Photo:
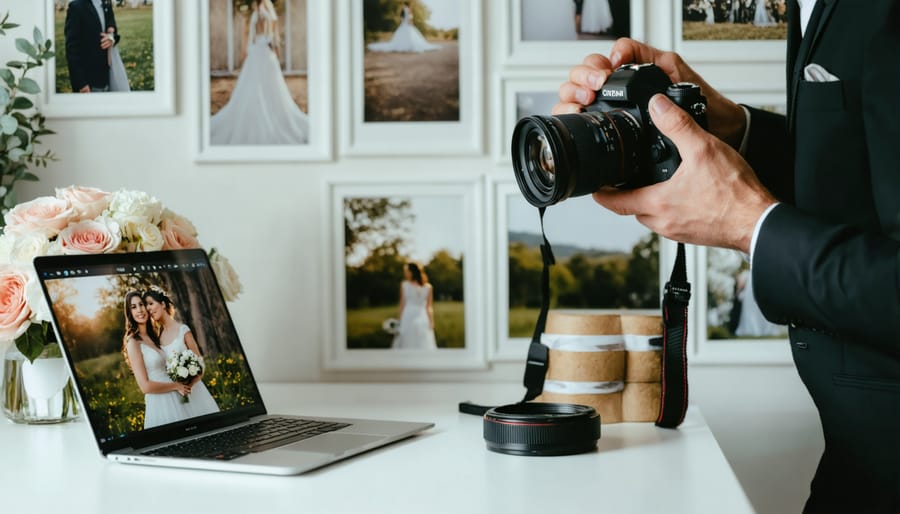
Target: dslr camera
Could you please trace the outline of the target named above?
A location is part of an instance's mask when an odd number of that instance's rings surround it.
[[[550,206],[571,197],[590,194],[605,185],[626,190],[668,180],[681,162],[676,146],[655,127],[648,112],[648,103],[653,94],[662,93],[687,112],[705,129],[707,104],[697,84],[683,82],[674,84],[662,70],[653,64],[627,64],[615,70],[596,95],[596,100],[581,113],[552,116],[530,116],[519,119],[512,136],[512,155],[515,174],[520,190],[528,202],[536,207]]]

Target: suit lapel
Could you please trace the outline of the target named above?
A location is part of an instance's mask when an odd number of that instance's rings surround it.
[[[796,97],[800,82],[803,77],[803,71],[813,53],[823,31],[838,0],[819,0],[815,6],[806,29],[795,55],[788,55],[789,65],[788,69],[790,90],[789,101],[789,126],[790,132],[794,132],[796,115]],[[794,15],[789,32],[793,32],[793,37],[789,43],[789,51],[793,50],[790,43],[796,41],[800,34],[799,19],[799,9],[794,0],[790,3],[794,8]]]
[[[92,1],[93,0],[84,0],[84,4],[86,5],[86,9],[90,14],[90,15],[95,22],[97,27],[101,27],[100,33],[104,31],[102,27],[102,22]]]

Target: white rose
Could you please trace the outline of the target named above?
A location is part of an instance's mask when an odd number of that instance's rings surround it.
[[[11,241],[11,247],[8,256],[9,262],[20,264],[30,268],[33,260],[35,256],[44,255],[47,253],[50,243],[46,236],[39,232],[30,232],[22,234],[9,234]]]
[[[96,218],[106,209],[109,204],[110,193],[94,188],[77,186],[73,185],[62,189],[56,188],[56,197],[68,201],[72,207],[74,214],[76,220],[88,219],[92,219]]]
[[[188,376],[188,370],[187,368],[183,366],[179,366],[176,371],[177,376],[181,378],[187,378]]]
[[[234,301],[242,291],[242,285],[236,272],[230,264],[228,260],[213,248],[210,253],[210,262],[213,270],[226,301]]]
[[[17,236],[14,234],[9,233],[5,233],[0,236],[0,263],[7,263],[11,262],[11,256],[13,247]]]
[[[161,250],[165,241],[161,232],[157,226],[147,222],[127,222],[122,228],[123,236],[129,240],[128,251],[141,251],[145,252]]]
[[[166,208],[162,214],[162,220],[165,221],[167,220],[172,223],[180,227],[192,236],[196,237],[198,233],[195,227],[191,221],[184,217]]]
[[[110,253],[116,250],[121,242],[118,223],[108,218],[102,217],[97,220],[84,220],[69,226],[59,234],[59,240],[64,254],[89,254]]]
[[[155,225],[159,223],[161,218],[163,208],[161,201],[145,192],[137,191],[121,190],[112,194],[108,209],[110,217],[122,224],[129,222],[139,222],[150,223]]]
[[[36,273],[32,270],[27,273],[27,280],[25,286],[25,298],[32,312],[32,321],[41,321],[52,322],[52,313],[44,295],[41,285]]]
[[[200,368],[197,365],[193,364],[195,365],[191,365],[188,367],[188,371],[191,376],[195,376],[200,372]]]

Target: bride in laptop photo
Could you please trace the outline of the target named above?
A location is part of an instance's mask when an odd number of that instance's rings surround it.
[[[201,353],[189,327],[174,319],[175,308],[170,298],[160,288],[152,288],[144,292],[130,291],[125,295],[125,357],[145,398],[144,425],[145,429],[219,411],[219,408],[202,381],[202,373],[187,383],[172,381],[167,371],[166,362],[174,353],[190,350],[199,357]]]

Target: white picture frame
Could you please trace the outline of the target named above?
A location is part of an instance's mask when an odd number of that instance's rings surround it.
[[[44,5],[44,37],[55,42],[53,48],[58,57],[51,58],[46,67],[44,85],[40,97],[42,114],[49,118],[92,118],[134,116],[166,116],[175,114],[175,101],[174,0],[156,0],[152,5],[152,42],[153,48],[154,86],[152,91],[139,91],[86,94],[67,92],[57,92],[57,69],[58,59],[65,50],[56,43],[65,36],[57,33],[56,27],[65,21],[65,10],[57,10],[55,0],[42,0]],[[126,32],[122,37],[129,37]]]
[[[675,52],[679,54],[689,63],[695,62],[732,64],[737,63],[784,63],[786,54],[786,39],[756,40],[745,39],[739,40],[683,40],[683,0],[673,0],[672,6],[673,12],[673,47]]]
[[[558,66],[562,64],[568,67],[579,64],[584,57],[592,53],[609,55],[616,38],[596,40],[598,39],[548,41],[536,40],[523,40],[523,13],[522,4],[524,0],[504,0],[505,10],[504,21],[500,25],[504,32],[502,36],[505,47],[505,64],[512,66],[532,66],[537,65]],[[646,36],[645,27],[644,0],[629,0],[629,38],[643,41]],[[572,6],[571,0],[540,0],[544,2],[557,2],[564,1],[567,7]]]
[[[486,367],[484,343],[485,300],[483,243],[484,239],[483,218],[483,178],[475,176],[465,179],[410,180],[401,178],[381,177],[375,181],[362,178],[330,178],[325,181],[323,194],[328,203],[328,219],[323,236],[323,268],[327,270],[323,301],[327,311],[322,351],[324,370],[445,370],[482,369]],[[458,251],[462,277],[461,307],[456,297],[443,300],[437,283],[434,292],[434,328],[438,349],[392,348],[391,336],[375,333],[380,330],[369,322],[367,328],[358,323],[356,333],[365,333],[365,337],[388,341],[386,346],[371,348],[347,337],[350,319],[376,318],[395,319],[396,303],[386,303],[368,312],[358,309],[352,314],[347,302],[348,280],[348,263],[359,258],[358,247],[348,256],[345,250],[345,201],[356,199],[390,199],[394,201],[410,200],[409,208],[414,215],[410,232],[415,242],[417,233],[421,238],[410,247],[413,258],[429,267],[424,258],[414,256],[431,248],[449,249],[448,254]],[[440,228],[422,229],[421,224],[428,225],[428,219],[440,224]],[[393,293],[400,289],[398,280],[388,285]],[[462,347],[451,347],[450,341],[457,341],[463,336]],[[461,309],[463,320],[462,333],[458,327],[458,316]]]
[[[458,40],[459,84],[459,119],[452,121],[365,121],[365,75],[364,62],[366,51],[363,26],[363,0],[337,2],[337,19],[341,21],[338,30],[344,37],[338,38],[338,54],[342,63],[338,75],[338,87],[340,92],[339,117],[343,121],[340,128],[340,154],[351,156],[400,155],[482,155],[484,150],[484,129],[482,65],[483,57],[481,14],[483,9],[481,0],[458,0],[459,14]],[[427,80],[428,76],[422,76],[420,80]]]
[[[210,142],[211,97],[210,40],[209,2],[223,2],[232,0],[203,0],[198,3],[198,77],[199,95],[196,150],[195,160],[199,162],[316,161],[328,161],[333,159],[333,131],[331,35],[332,3],[318,0],[306,0],[306,20],[307,53],[306,58],[307,99],[308,141],[304,144],[263,144],[217,145]],[[236,52],[237,48],[230,48],[228,52]]]
[[[494,123],[493,132],[496,143],[493,153],[495,159],[498,164],[512,165],[510,152],[512,135],[516,124],[522,115],[530,115],[537,114],[550,115],[550,109],[558,100],[558,88],[567,78],[567,73],[560,71],[532,71],[515,70],[497,74],[495,81],[494,104],[498,111],[493,117]],[[523,95],[532,95],[531,99],[535,104],[530,107],[522,105]]]
[[[535,235],[539,234],[540,228],[537,209],[528,207],[512,175],[492,174],[489,179],[490,203],[487,220],[491,230],[487,258],[492,287],[488,301],[491,307],[490,318],[493,322],[489,327],[492,337],[488,357],[492,362],[519,361],[526,357],[534,326],[529,326],[523,334],[511,335],[510,312],[509,235],[511,226],[521,224],[519,219],[514,224],[510,219],[510,200],[517,203],[516,211],[533,209],[533,217],[529,231]],[[580,243],[563,235],[560,229],[575,210],[567,211],[577,203],[582,203],[581,209],[592,200],[588,197],[566,199],[559,205],[549,207],[545,216],[546,235],[560,264],[565,246]],[[591,220],[581,216],[577,225],[588,234],[597,233],[598,226],[606,225],[614,229],[608,233],[619,233],[619,228],[628,226],[630,232],[638,226],[633,217],[623,217],[602,209],[598,204],[596,211],[591,210]],[[657,290],[661,299],[662,286],[668,279],[675,253],[675,244],[660,237],[658,251]],[[641,307],[628,310],[637,314],[661,314],[657,302]],[[623,312],[622,308],[611,307],[606,309],[590,308],[590,312]],[[556,216],[560,209],[568,209],[562,219]],[[650,230],[640,226],[638,232],[650,234]]]
[[[755,337],[728,336],[720,339],[710,337],[710,329],[722,330],[721,324],[711,323],[709,299],[711,285],[709,266],[709,258],[712,252],[733,252],[735,260],[744,258],[735,251],[703,247],[696,247],[695,292],[692,296],[692,310],[691,317],[693,329],[693,349],[690,361],[697,364],[744,364],[757,365],[790,364],[792,359],[786,328],[783,336]]]

